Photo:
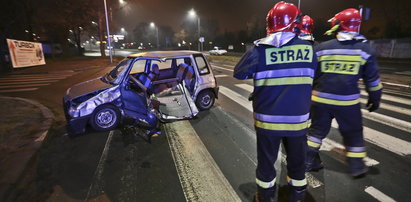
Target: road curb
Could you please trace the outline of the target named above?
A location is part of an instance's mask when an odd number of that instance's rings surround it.
[[[241,200],[220,169],[214,160],[208,152],[206,148],[189,122],[190,121],[177,121],[169,123],[163,125],[164,134],[166,134],[169,145],[183,191],[187,201],[241,201]]]
[[[24,149],[14,152],[7,154],[7,159],[4,160],[0,166],[0,168],[4,166],[7,168],[1,169],[3,178],[0,181],[0,199],[4,199],[6,201],[9,194],[18,184],[24,176],[24,173],[36,155],[38,151],[42,146],[44,140],[48,134],[48,132],[53,123],[54,119],[54,114],[48,108],[36,101],[23,98],[14,97],[10,97],[0,96],[0,99],[10,100],[11,102],[18,101],[24,102],[28,104],[36,107],[40,110],[43,117],[44,117],[39,124],[38,128],[40,132],[33,133],[30,131],[22,135],[33,140],[31,143],[24,145]],[[15,109],[16,113],[18,113],[18,109]]]

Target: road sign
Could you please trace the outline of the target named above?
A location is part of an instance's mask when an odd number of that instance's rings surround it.
[[[42,65],[46,64],[45,61],[42,45],[41,43],[32,42],[26,41],[18,41],[20,40],[7,39],[8,46],[12,62],[12,66],[15,68],[25,67],[29,66]]]
[[[204,37],[200,37],[199,40],[199,42],[203,43],[205,41]]]

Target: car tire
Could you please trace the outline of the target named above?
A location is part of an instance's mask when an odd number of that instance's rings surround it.
[[[205,110],[209,110],[214,104],[215,100],[215,96],[213,92],[209,90],[202,90],[197,96],[196,101],[196,105],[198,109],[202,111]]]
[[[101,105],[95,109],[89,121],[92,128],[97,131],[108,131],[112,130],[117,127],[120,122],[120,114],[118,110],[115,106],[109,105]]]

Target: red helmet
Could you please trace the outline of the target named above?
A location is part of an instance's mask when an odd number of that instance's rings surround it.
[[[266,19],[266,26],[267,34],[268,34],[281,31],[294,32],[295,32],[294,28],[295,28],[301,13],[301,11],[293,4],[282,1],[276,4],[275,4],[273,8],[268,12]]]
[[[310,16],[306,15],[302,17],[302,19],[300,27],[300,32],[303,34],[311,34],[313,33],[314,25],[314,21]]]
[[[333,27],[337,24],[341,25],[340,26],[339,31],[347,31],[358,32],[358,29],[361,24],[361,17],[360,13],[357,9],[351,8],[342,11],[338,13],[332,18],[327,21],[331,23],[331,27]]]

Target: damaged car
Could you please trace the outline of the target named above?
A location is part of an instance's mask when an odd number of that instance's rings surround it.
[[[214,104],[215,100],[218,96],[218,87],[212,69],[206,58],[202,53],[194,51],[154,51],[130,55],[123,60],[109,72],[102,77],[80,83],[69,88],[63,98],[63,105],[66,117],[69,134],[80,134],[85,132],[88,125],[96,131],[110,131],[123,124],[129,123],[145,129],[154,134],[158,127],[159,121],[166,121],[190,119],[197,115],[200,110],[209,110]]]

